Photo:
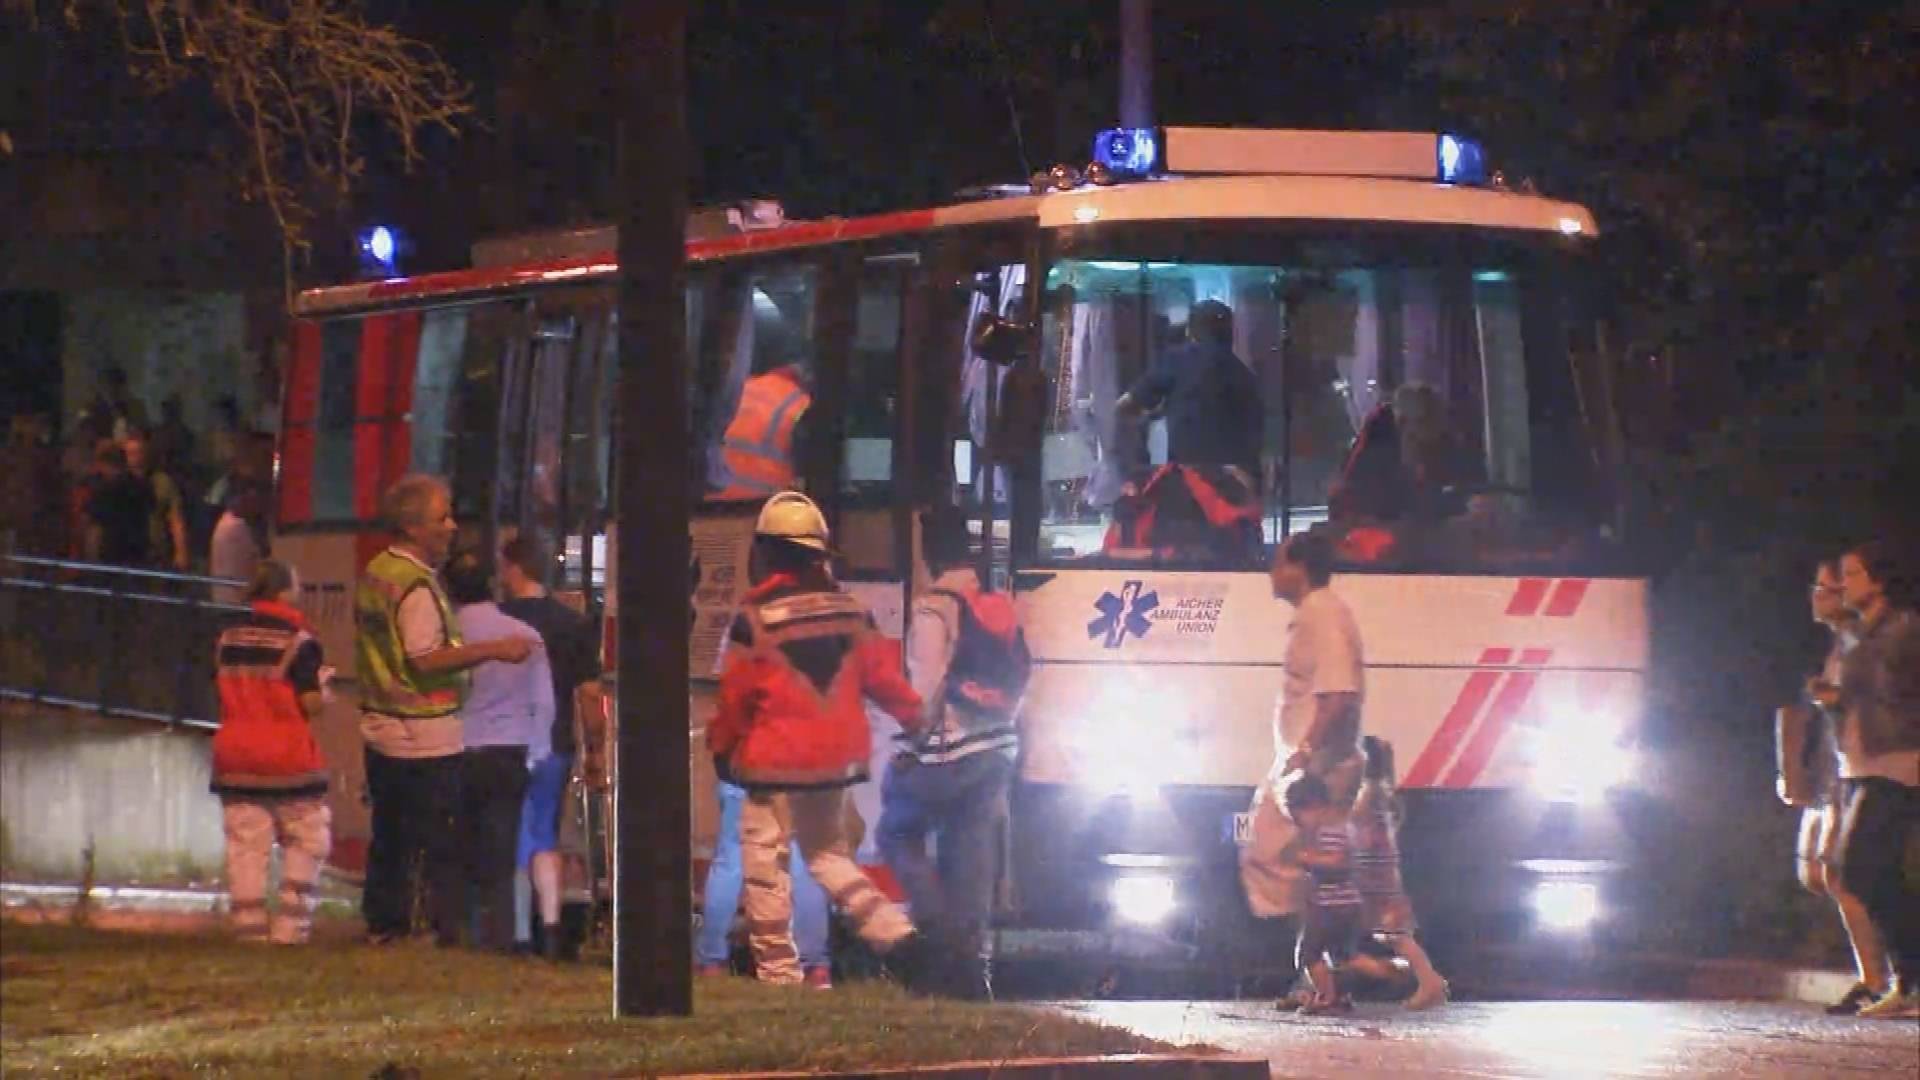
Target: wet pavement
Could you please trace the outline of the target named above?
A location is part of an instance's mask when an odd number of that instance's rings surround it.
[[[1276,1012],[1268,1002],[1107,1001],[1056,1003],[1050,1007],[1179,1044],[1205,1043],[1236,1053],[1266,1056],[1275,1076],[1395,1077],[1554,1077],[1920,1077],[1920,1021],[1829,1018],[1813,1006],[1722,1002],[1545,1001],[1453,1004],[1425,1013],[1409,1013],[1390,1005],[1364,1005],[1346,1018],[1300,1017]]]

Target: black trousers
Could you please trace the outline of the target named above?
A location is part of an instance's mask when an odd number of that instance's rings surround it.
[[[368,791],[372,802],[371,833],[362,906],[369,935],[403,937],[410,933],[417,894],[416,870],[426,889],[427,909],[437,938],[446,944],[458,941],[464,906],[464,886],[460,843],[455,821],[460,801],[461,762],[458,755],[418,759],[390,757],[368,747],[364,756]]]
[[[511,951],[514,944],[514,909],[513,886],[522,806],[528,782],[526,746],[492,746],[469,749],[460,754],[461,790],[460,833],[464,841],[464,879],[474,947],[501,952]]]
[[[1907,992],[1920,991],[1920,891],[1909,887],[1905,879],[1905,855],[1912,831],[1920,827],[1920,790],[1889,779],[1873,777],[1842,781],[1842,795],[1839,852],[1841,880],[1863,903],[1871,920],[1882,935],[1894,965],[1894,972]]]

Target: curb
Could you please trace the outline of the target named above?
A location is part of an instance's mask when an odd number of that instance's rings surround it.
[[[1494,970],[1475,972],[1489,985],[1501,988],[1501,998],[1531,991],[1545,997],[1620,997],[1736,1001],[1769,1001],[1824,1005],[1841,998],[1853,985],[1856,977],[1849,972],[1787,966],[1752,960],[1704,959],[1658,954],[1629,954],[1610,957],[1583,969],[1532,971],[1501,969],[1525,958],[1490,949],[1484,956],[1494,961]]]
[[[842,1080],[891,1080],[895,1078],[929,1078],[933,1080],[1076,1080],[1093,1077],[1123,1077],[1138,1080],[1268,1080],[1271,1068],[1267,1059],[1244,1056],[1158,1054],[1092,1057],[960,1062],[935,1065],[887,1067],[846,1072],[779,1072],[683,1074],[665,1080],[789,1080],[835,1078]]]

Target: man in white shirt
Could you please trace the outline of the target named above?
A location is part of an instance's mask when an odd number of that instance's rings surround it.
[[[1323,779],[1337,807],[1351,807],[1365,767],[1359,746],[1364,686],[1364,657],[1356,621],[1347,606],[1329,587],[1334,551],[1326,535],[1310,532],[1293,537],[1278,550],[1270,573],[1273,595],[1294,607],[1285,657],[1284,691],[1275,713],[1276,763],[1254,794],[1251,837],[1240,858],[1241,878],[1252,913],[1261,920],[1294,919],[1306,906],[1306,875],[1298,859],[1298,830],[1279,804],[1282,790],[1301,771]]]

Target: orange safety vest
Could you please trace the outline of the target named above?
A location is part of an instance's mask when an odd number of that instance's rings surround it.
[[[783,367],[755,376],[745,383],[738,409],[725,432],[722,450],[728,483],[712,497],[724,500],[758,499],[795,487],[795,471],[792,457],[795,425],[811,405],[811,395],[800,385],[792,367]]]

